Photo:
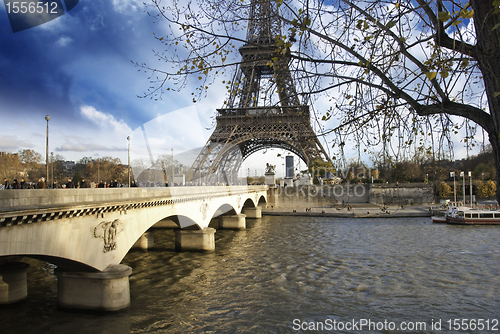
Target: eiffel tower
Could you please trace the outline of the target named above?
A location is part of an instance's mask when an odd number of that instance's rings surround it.
[[[253,153],[266,148],[279,148],[292,152],[301,158],[308,165],[315,160],[331,161],[311,127],[309,106],[300,104],[289,68],[290,56],[289,51],[278,53],[276,37],[281,35],[280,23],[274,13],[277,9],[273,0],[251,0],[249,22],[247,34],[247,43],[239,49],[242,59],[230,90],[231,94],[224,108],[217,109],[216,128],[192,165],[193,179],[213,180],[212,175],[223,175],[226,181],[228,176],[236,177],[243,161]],[[265,80],[275,86],[272,88],[279,94],[277,103],[259,106],[259,95],[262,91],[261,83]]]

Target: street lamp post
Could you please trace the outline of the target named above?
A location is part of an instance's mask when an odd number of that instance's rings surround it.
[[[130,140],[131,140],[130,136],[127,136],[128,146],[128,185],[129,189],[131,186],[131,182],[130,165]]]
[[[460,175],[463,179],[463,205],[465,206],[466,201],[465,200],[465,174],[463,170],[460,174]]]
[[[470,200],[471,208],[473,207],[473,203],[472,196],[473,192],[472,187],[472,174],[470,170],[468,173],[468,175],[470,179]]]
[[[46,114],[45,119],[47,121],[46,138],[46,188],[48,188],[49,178],[49,136],[49,124],[50,116]]]
[[[53,188],[54,180],[54,170],[53,166],[54,160],[54,152],[51,152],[51,173],[52,179],[51,188]]]
[[[454,190],[454,200],[455,204],[457,200],[456,199],[456,191],[455,176],[455,172],[450,172],[450,176],[452,176],[454,181],[453,183],[454,187],[453,190],[454,188],[453,192]]]
[[[171,148],[172,154],[172,186],[174,186],[174,149],[173,147]]]

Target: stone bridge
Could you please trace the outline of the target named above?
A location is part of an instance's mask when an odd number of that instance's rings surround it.
[[[175,242],[178,251],[186,250],[215,251],[215,228],[209,227],[212,219],[218,218],[218,228],[245,229],[245,218],[261,218],[261,207],[267,203],[267,186],[229,186],[220,187],[125,188],[97,189],[14,190],[0,191],[0,304],[15,302],[27,298],[26,283],[26,272],[28,265],[19,261],[23,257],[32,257],[52,263],[59,267],[54,271],[58,279],[58,303],[60,307],[69,308],[113,311],[128,307],[130,303],[128,277],[133,269],[120,263],[132,247],[152,248],[154,241],[150,228],[167,220],[176,225]]]

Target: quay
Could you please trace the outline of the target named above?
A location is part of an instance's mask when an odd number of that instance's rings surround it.
[[[425,205],[403,206],[403,208],[394,205],[385,207],[385,211],[383,206],[374,204],[365,203],[363,204],[351,204],[349,207],[340,205],[335,205],[331,207],[314,207],[280,208],[268,207],[262,210],[262,215],[275,216],[293,216],[326,217],[349,218],[384,218],[407,217],[431,217],[433,209],[430,205]]]

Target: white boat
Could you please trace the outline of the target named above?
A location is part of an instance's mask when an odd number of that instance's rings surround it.
[[[491,210],[485,209],[481,209],[477,208],[475,209],[463,210],[459,209],[455,214],[451,216],[447,216],[447,223],[450,224],[475,225],[500,225],[500,210],[496,209]]]
[[[447,210],[443,216],[432,216],[433,223],[459,224],[464,225],[500,225],[500,210],[496,207],[471,207],[463,206],[461,202],[450,202]]]

